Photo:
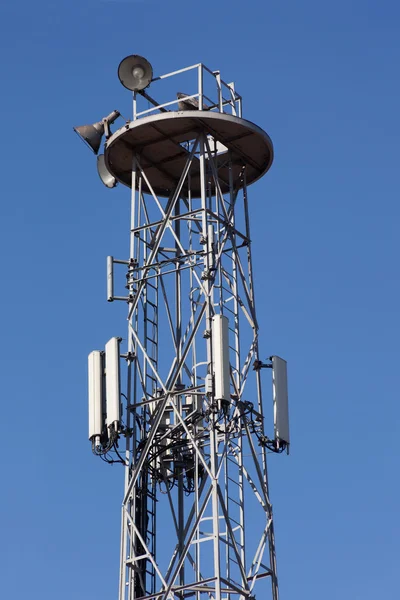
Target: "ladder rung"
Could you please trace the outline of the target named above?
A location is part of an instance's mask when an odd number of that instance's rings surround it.
[[[227,546],[233,549],[234,549],[234,547],[233,543],[227,540],[222,540]]]
[[[235,315],[235,312],[229,308],[225,303],[224,305],[224,312],[227,311],[234,315]]]
[[[228,476],[227,479],[234,483],[238,486],[240,486],[240,483],[237,481]]]
[[[235,519],[233,517],[229,516],[229,520],[233,522],[241,529],[243,529],[243,526]]]
[[[152,283],[148,280],[147,280],[146,284],[149,288],[150,287],[154,289],[157,289],[157,287]]]
[[[229,500],[234,503],[238,506],[239,506],[240,508],[241,504],[232,498],[230,497],[228,497],[228,501]]]

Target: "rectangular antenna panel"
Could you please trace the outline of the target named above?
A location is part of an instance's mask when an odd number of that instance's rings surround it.
[[[272,356],[273,392],[274,416],[274,425],[275,439],[289,444],[290,440],[289,435],[289,423],[288,400],[287,369],[287,362],[279,357],[277,356]]]
[[[219,400],[230,401],[230,371],[229,348],[229,322],[227,317],[223,315],[215,315],[212,320],[212,341],[213,363],[215,390],[215,400]]]
[[[88,386],[89,418],[89,440],[102,434],[103,417],[103,363],[102,356],[100,351],[92,351],[88,357]]]
[[[114,337],[109,340],[105,346],[105,358],[106,380],[106,398],[107,420],[107,426],[109,427],[115,422],[117,431],[120,420],[120,408],[121,404],[120,393],[120,338]]]

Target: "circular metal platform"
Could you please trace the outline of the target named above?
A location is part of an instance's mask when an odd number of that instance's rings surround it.
[[[226,147],[232,157],[233,177],[236,187],[243,164],[245,165],[247,185],[253,183],[265,174],[271,166],[273,158],[273,147],[271,139],[263,130],[251,122],[228,114],[195,110],[189,111],[160,113],[156,115],[135,120],[118,130],[108,139],[104,153],[106,165],[111,174],[121,183],[131,188],[132,159],[135,153],[140,157],[140,164],[156,194],[167,198],[177,185],[189,155],[185,144],[195,139],[201,131]],[[218,154],[218,174],[222,193],[229,192],[229,167],[227,159],[228,152]],[[200,160],[195,155],[190,170],[190,191],[192,197],[200,197]],[[182,190],[184,194],[188,194],[188,180]]]

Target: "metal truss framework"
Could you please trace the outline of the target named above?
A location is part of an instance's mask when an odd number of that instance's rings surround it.
[[[260,372],[251,370],[252,361],[258,360],[258,328],[255,308],[245,164],[238,177],[229,176],[229,193],[221,193],[219,170],[223,167],[233,173],[231,152],[218,153],[211,137],[203,129],[187,148],[187,160],[179,181],[167,200],[156,196],[138,153],[133,158],[132,177],[130,256],[127,279],[129,295],[126,404],[125,409],[126,459],[125,492],[122,507],[121,560],[119,600],[171,600],[187,598],[218,600],[253,599],[259,589],[263,598],[278,599],[273,520],[267,477],[266,448],[258,442],[264,434]],[[213,378],[212,316],[223,313],[229,320],[231,399],[224,402],[215,400]],[[193,161],[200,165],[201,198],[190,198],[190,175]],[[251,377],[250,401],[245,396],[246,384]],[[250,518],[251,536],[246,530]],[[245,501],[251,513],[245,511]]]

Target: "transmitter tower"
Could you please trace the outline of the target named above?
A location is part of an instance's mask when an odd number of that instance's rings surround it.
[[[111,126],[122,115],[116,110],[97,123],[74,129],[97,155],[105,135],[104,152],[97,157],[98,174],[109,189],[123,183],[130,191],[131,204],[129,253],[123,258],[107,257],[107,300],[127,303],[127,335],[110,339],[103,349],[89,354],[89,436],[94,454],[109,462],[121,462],[125,475],[121,523],[119,600],[266,600],[278,600],[278,590],[273,517],[267,473],[267,452],[281,452],[289,449],[286,361],[274,355],[265,363],[259,358],[259,337],[254,290],[249,213],[249,186],[268,172],[274,156],[271,138],[259,127],[242,117],[242,96],[219,73],[199,64],[154,78],[151,63],[136,54],[122,60],[118,70],[120,82],[133,93],[133,118],[111,133]],[[270,367],[272,386],[271,437],[267,436],[261,382]],[[179,78],[189,93],[177,92]]]

